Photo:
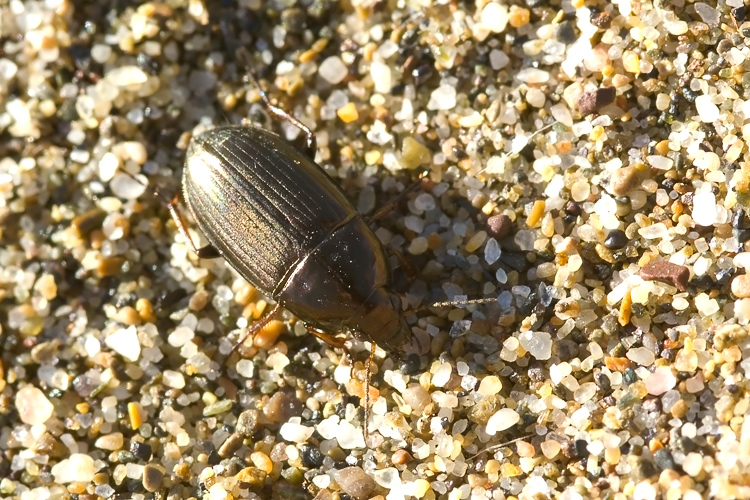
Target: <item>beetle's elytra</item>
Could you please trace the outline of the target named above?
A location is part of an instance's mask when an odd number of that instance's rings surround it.
[[[410,329],[400,313],[400,299],[390,291],[391,271],[385,250],[376,236],[339,187],[313,160],[276,134],[258,127],[233,125],[214,128],[195,137],[188,148],[183,178],[183,192],[186,203],[198,226],[214,249],[249,282],[301,319],[311,331],[333,334],[349,329],[356,337],[373,341],[391,353],[398,353],[412,337]],[[314,149],[314,136],[308,131],[308,143]]]

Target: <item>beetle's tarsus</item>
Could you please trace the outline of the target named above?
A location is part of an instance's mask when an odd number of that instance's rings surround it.
[[[316,328],[312,325],[305,325],[308,332],[324,342],[325,343],[335,348],[343,348],[347,338],[333,336],[327,333]]]

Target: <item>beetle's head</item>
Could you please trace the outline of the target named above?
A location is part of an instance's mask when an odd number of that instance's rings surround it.
[[[374,290],[364,303],[355,316],[350,319],[349,326],[354,330],[357,338],[374,342],[386,351],[400,358],[407,354],[406,347],[413,338],[412,331],[402,314],[401,307],[401,302],[398,296],[383,286]]]

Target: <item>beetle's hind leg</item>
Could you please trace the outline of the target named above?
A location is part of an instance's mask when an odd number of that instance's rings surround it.
[[[188,231],[186,222],[183,214],[180,208],[179,199],[178,195],[175,195],[167,205],[169,212],[176,224],[179,231],[187,241],[191,247],[193,251],[198,257],[208,259],[217,258],[221,256],[217,249],[213,246],[209,244],[199,248],[196,245]]]
[[[271,115],[277,119],[292,124],[301,130],[305,135],[305,141],[303,147],[305,155],[314,161],[317,148],[317,141],[314,132],[295,117],[280,107],[272,104],[267,94],[252,71],[250,65],[250,57],[245,48],[239,48],[237,51],[238,59],[242,60],[246,67],[246,79],[251,80],[257,88],[260,96],[263,101],[266,108]]]

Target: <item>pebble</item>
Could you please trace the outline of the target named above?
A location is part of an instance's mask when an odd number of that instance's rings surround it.
[[[401,164],[406,168],[412,170],[426,163],[431,162],[432,158],[432,154],[430,150],[411,136],[408,136],[404,138],[402,145],[402,149]]]
[[[427,107],[428,110],[451,110],[456,106],[457,100],[456,88],[452,85],[444,84],[435,89],[431,94]]]
[[[149,492],[154,493],[161,489],[165,475],[165,470],[161,465],[150,463],[145,465],[143,469],[142,484],[145,490]]]
[[[492,375],[483,378],[480,383],[479,387],[477,390],[478,393],[483,396],[492,396],[498,393],[502,390],[502,383],[497,376]]]
[[[667,366],[659,366],[645,380],[646,389],[648,393],[657,396],[661,395],[675,387],[677,380],[673,373],[671,368]]]
[[[734,277],[731,283],[731,292],[738,298],[746,298],[750,297],[750,275],[743,274]]]
[[[638,172],[636,168],[632,166],[628,166],[619,168],[612,172],[610,179],[610,192],[616,196],[626,196],[637,187],[640,185],[640,181]]]
[[[509,20],[509,10],[506,5],[495,2],[490,2],[484,6],[480,15],[480,20],[483,25],[492,32],[499,33],[505,30]]]
[[[119,432],[115,432],[101,436],[95,441],[95,447],[106,450],[113,451],[123,448],[124,444],[124,438],[123,434]]]
[[[347,67],[339,56],[331,56],[322,61],[318,68],[318,75],[332,85],[338,84],[344,80],[348,73]]]
[[[605,237],[604,246],[609,249],[616,250],[623,248],[628,244],[629,240],[626,235],[624,231],[617,229],[609,231],[606,238]]]
[[[376,484],[374,479],[365,473],[364,469],[353,466],[335,471],[333,475],[335,481],[345,493],[356,500],[365,500],[370,498],[375,488]]]
[[[429,392],[417,384],[409,387],[402,392],[402,396],[404,400],[413,410],[414,414],[419,415],[423,412],[424,408],[431,402],[431,398]]]
[[[148,80],[148,75],[136,65],[126,65],[120,67],[114,68],[108,71],[105,76],[109,82],[117,86],[122,87],[140,86]]]
[[[553,346],[551,335],[547,332],[532,332],[528,331],[520,333],[519,338],[521,346],[535,358],[539,360],[546,360],[550,358],[552,353],[552,344]]]
[[[54,410],[54,406],[40,389],[31,385],[26,385],[16,393],[15,402],[15,407],[19,415],[20,420],[27,425],[39,425],[44,423],[52,417]]]
[[[494,435],[499,432],[506,430],[513,426],[520,421],[520,416],[514,409],[508,408],[503,408],[490,417],[487,423],[485,431],[488,435]]]
[[[662,281],[670,283],[680,291],[685,291],[690,277],[690,272],[687,267],[671,263],[667,261],[652,261],[645,265],[640,271],[640,277],[644,280],[648,281],[653,280]]]
[[[66,459],[64,459],[52,466],[51,473],[54,477],[56,482],[65,484],[74,482],[87,483],[91,482],[97,471],[95,466],[93,457],[86,454],[78,453],[73,453]]]
[[[583,93],[578,100],[578,105],[579,111],[583,117],[596,112],[615,101],[616,89],[613,87],[605,87]]]
[[[300,424],[300,417],[295,417],[288,422],[282,425],[279,431],[280,436],[286,441],[298,443],[302,443],[308,440],[315,431],[315,428],[306,426]]]
[[[141,352],[141,346],[138,338],[137,331],[135,326],[130,326],[127,328],[122,328],[117,330],[108,336],[105,340],[105,345],[120,355],[128,361],[135,362],[139,359]]]
[[[513,228],[513,223],[509,216],[503,214],[495,215],[488,218],[486,224],[486,231],[488,235],[499,240],[503,239],[510,234]]]

